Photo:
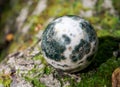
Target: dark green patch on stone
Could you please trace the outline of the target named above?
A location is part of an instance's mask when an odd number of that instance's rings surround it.
[[[64,38],[64,42],[62,43],[66,44],[70,44],[71,40],[68,36],[64,34],[62,37],[63,40]]]
[[[90,44],[86,41],[82,39],[81,39],[79,43],[72,52],[71,59],[73,62],[77,62],[78,60],[82,59],[84,55],[88,54],[90,50]]]
[[[82,25],[82,29],[85,30],[88,35],[89,39],[90,43],[91,42],[96,40],[96,33],[92,26],[87,22],[81,22],[80,24],[80,28]]]
[[[55,23],[50,23],[52,24],[49,24],[43,34],[41,46],[42,49],[45,53],[46,57],[52,59],[56,61],[64,60],[66,58],[62,55],[61,55],[64,51],[66,48],[64,44],[60,44],[60,41],[54,38],[55,36],[55,32],[53,30]]]
[[[89,42],[88,44],[87,40],[84,45],[85,52],[87,55],[90,51],[91,46]]]
[[[75,62],[79,61],[78,60],[77,56],[75,55],[72,56],[72,61]]]

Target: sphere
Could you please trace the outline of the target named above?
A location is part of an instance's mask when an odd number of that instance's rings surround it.
[[[98,39],[95,31],[89,22],[83,19],[78,16],[72,15],[68,15],[70,16],[63,16],[58,18],[54,20],[50,23],[48,25],[44,31],[42,36],[41,45],[42,52],[46,61],[51,65],[56,68],[65,71],[72,72],[76,72],[81,70],[85,68],[91,63],[94,58],[94,55],[97,49],[98,43]]]

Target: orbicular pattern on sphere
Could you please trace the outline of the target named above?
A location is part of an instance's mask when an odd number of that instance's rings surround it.
[[[89,22],[86,21],[78,16],[71,15],[73,16],[66,16],[60,17],[54,20],[48,25],[43,33],[41,45],[42,51],[45,58],[47,62],[53,66],[54,67],[58,69],[60,69],[64,71],[69,71],[73,72],[81,70],[88,66],[92,61],[93,59],[94,53],[95,53],[97,49],[98,41],[97,36],[95,31]],[[91,57],[92,55],[92,59]]]

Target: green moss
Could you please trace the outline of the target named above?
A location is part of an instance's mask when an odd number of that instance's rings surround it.
[[[45,66],[41,69],[43,73],[49,75],[47,74],[51,74],[53,70],[51,66],[48,66],[46,61],[43,56],[43,54],[42,56],[41,54],[36,56],[35,55],[34,60],[40,60],[41,62],[41,63]],[[38,68],[35,69],[38,70]]]
[[[0,74],[0,84],[1,84],[5,87],[10,87],[11,81],[12,81],[9,74],[8,75],[6,74]]]
[[[34,87],[47,87],[42,83],[40,82],[39,78],[45,74],[47,75],[51,74],[53,70],[51,66],[48,66],[42,55],[40,54],[41,55],[37,55],[32,59],[35,61],[42,61],[40,62],[44,65],[43,66],[42,68],[38,68],[39,65],[37,64],[34,65],[34,68],[28,71],[27,75],[23,75],[26,81],[30,82]],[[31,76],[32,74],[32,78]]]
[[[112,73],[116,67],[119,67],[120,65],[119,63],[120,61],[118,61],[114,58],[112,58],[108,60],[104,63],[102,64],[101,65],[98,69],[97,67],[97,71],[91,72],[90,71],[86,73],[82,73],[81,75],[82,77],[80,78],[82,78],[81,82],[76,85],[76,87],[89,87],[87,86],[92,87],[111,87],[111,77]]]
[[[97,12],[98,13],[102,12],[103,11],[102,6],[102,2],[103,4],[104,0],[98,0],[96,4],[95,9]]]
[[[53,69],[51,66],[46,66],[44,69],[44,74],[47,74],[48,75],[52,73]]]
[[[79,0],[71,1],[64,0],[58,1],[60,0],[52,1],[54,0],[49,0],[47,3],[48,8],[45,9],[41,14],[38,19],[39,19],[39,23],[43,25],[43,23],[47,22],[45,21],[52,17],[57,17],[62,16],[67,14],[68,15],[79,14],[80,9],[87,10],[87,8],[84,8]]]
[[[117,26],[120,24],[119,22],[119,18],[115,16],[113,16],[107,13],[105,13],[104,15],[104,19],[103,17],[101,23],[102,28],[110,30],[110,29],[114,30],[113,29],[115,30],[119,28],[120,28],[120,27]]]
[[[88,21],[90,21],[90,23],[92,23],[93,25],[96,25],[95,28],[97,30],[98,28],[97,28],[99,26],[101,27],[101,30],[105,30],[106,31],[109,32],[109,35],[110,33],[112,34],[111,32],[115,32],[116,30],[119,30],[120,28],[119,26],[120,25],[120,22],[119,22],[119,17],[117,17],[109,14],[107,12],[102,14],[102,15],[99,16],[99,15],[97,15],[93,17],[87,18]],[[96,26],[97,26],[97,27]],[[99,33],[98,33],[99,34]]]
[[[4,58],[5,56],[6,58],[7,53],[5,48],[4,51],[3,49],[1,53],[0,51],[0,63]]]
[[[112,0],[114,8],[117,10],[118,14],[119,16],[120,14],[120,5],[119,0]]]
[[[35,78],[25,77],[25,79],[26,81],[31,82],[34,87],[47,87],[42,83],[40,82],[38,78],[34,77]]]
[[[42,54],[38,54],[40,55],[37,55],[32,59],[36,60],[40,60],[42,64],[46,65],[47,63],[44,58]]]
[[[43,66],[42,68],[38,68],[39,65],[35,64],[37,65],[34,65],[34,68],[28,71],[27,76],[26,74],[22,76],[24,77],[26,81],[30,82],[34,87],[47,87],[42,83],[41,83],[39,79],[43,74],[48,74],[46,75],[50,74],[52,69],[48,66],[46,65],[46,61],[44,59],[42,55],[37,55],[32,59],[35,61],[42,61],[40,62],[44,65]]]

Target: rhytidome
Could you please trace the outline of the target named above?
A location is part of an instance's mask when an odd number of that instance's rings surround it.
[[[91,63],[93,59],[93,55],[94,55],[97,49],[98,41],[97,36],[95,31],[89,22],[83,19],[78,16],[73,15],[71,16],[63,16],[58,18],[54,20],[48,25],[43,33],[42,38],[41,46],[43,54],[47,62],[57,69],[62,69],[60,70],[74,72],[81,70],[85,68]]]

